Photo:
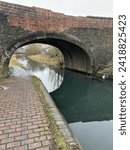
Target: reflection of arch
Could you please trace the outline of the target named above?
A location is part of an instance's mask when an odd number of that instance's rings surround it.
[[[57,90],[52,92],[51,95],[55,103],[60,110],[64,116],[68,123],[81,122],[79,121],[86,122],[95,121],[112,120],[113,112],[113,107],[112,88],[112,82],[110,81],[94,80],[90,77],[89,79],[86,75],[80,73],[76,73],[68,70],[65,70],[64,79],[62,84],[61,85]],[[101,93],[102,90],[102,95]]]
[[[85,52],[85,48],[84,44],[75,37],[71,36],[67,34],[52,32],[38,32],[31,34],[25,37],[20,38],[13,43],[9,48],[8,46],[8,52],[9,50],[12,55],[14,51],[20,47],[29,44],[36,43],[40,43],[49,44],[54,46],[60,49],[60,50],[64,56],[65,64],[66,67],[72,69],[81,71],[85,72],[89,72],[91,64],[91,54],[88,50],[88,52]]]

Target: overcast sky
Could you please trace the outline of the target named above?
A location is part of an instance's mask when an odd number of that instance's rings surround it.
[[[14,3],[30,6],[34,6],[44,8],[49,9],[53,11],[64,13],[69,15],[82,16],[97,16],[112,17],[112,13],[113,1],[111,0],[1,0],[4,1]]]

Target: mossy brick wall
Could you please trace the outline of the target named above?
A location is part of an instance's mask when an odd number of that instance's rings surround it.
[[[59,41],[46,41],[46,43],[51,44],[55,46],[59,46],[66,56],[67,62],[66,64],[68,68],[75,69],[86,72],[85,66],[82,65],[85,64],[89,61],[85,61],[85,57],[89,58],[84,55],[86,53],[90,58],[91,62],[90,63],[91,66],[98,67],[103,64],[107,64],[108,62],[112,60],[112,56],[113,46],[112,48],[113,34],[112,30],[113,28],[113,18],[95,17],[77,17],[65,15],[61,13],[53,12],[50,10],[34,7],[29,7],[8,3],[0,1],[0,58],[6,50],[12,49],[10,48],[14,46],[15,42],[34,33],[40,32],[44,33],[44,37],[46,37],[48,32],[50,38],[55,38],[52,33],[58,33],[59,34],[58,38],[64,40],[65,42],[60,43]],[[79,49],[70,44],[72,42],[79,47]],[[80,53],[80,47],[85,52],[84,53]],[[17,48],[19,44],[18,41],[15,47]],[[66,41],[70,43],[66,46]],[[66,37],[69,37],[73,40],[70,40]],[[71,50],[71,47],[77,50]],[[64,45],[65,48],[63,48],[63,44]],[[40,42],[44,42],[44,40]],[[25,44],[29,43],[26,42]],[[61,46],[58,45],[62,44]]]

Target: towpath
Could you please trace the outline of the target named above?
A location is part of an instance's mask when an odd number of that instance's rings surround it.
[[[26,77],[11,77],[4,81],[0,83],[0,150],[53,150],[54,148],[54,144],[53,139],[51,133],[49,129],[49,125],[48,120],[43,108],[42,104],[39,99],[36,91],[33,84],[32,78],[28,76]]]

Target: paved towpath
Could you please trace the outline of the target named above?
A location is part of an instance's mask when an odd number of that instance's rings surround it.
[[[46,116],[40,101],[39,101],[37,93],[34,88],[31,77],[10,77],[10,78],[0,84],[0,150],[53,150],[53,139],[51,135],[51,133],[49,129],[49,125],[47,121],[47,116]]]

